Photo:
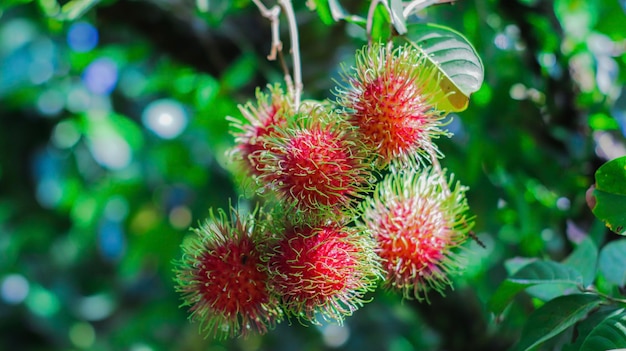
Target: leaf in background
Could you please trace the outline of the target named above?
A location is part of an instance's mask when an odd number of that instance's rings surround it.
[[[388,9],[391,17],[392,23],[398,34],[402,35],[406,33],[407,31],[406,23],[406,19],[403,13],[404,8],[402,0],[390,0]]]
[[[71,0],[62,6],[61,12],[57,18],[61,20],[73,20],[79,18],[94,6],[100,2],[100,0]]]
[[[610,316],[597,325],[586,337],[579,351],[613,350],[626,348],[626,314],[623,310],[620,314]]]
[[[565,265],[550,261],[536,261],[522,268],[513,275],[504,281],[498,288],[492,297],[489,304],[491,311],[498,315],[505,309],[514,296],[528,287],[543,284],[567,284],[576,285],[581,284],[583,279],[581,274],[577,270]]]
[[[350,15],[344,10],[339,1],[335,0],[314,0],[315,8],[323,23],[327,25],[330,25],[337,21],[344,20],[348,22],[360,25],[362,27],[364,27],[366,23],[365,19],[355,15]]]
[[[327,25],[330,25],[334,23],[337,19],[332,15],[329,3],[329,2],[333,0],[314,0],[313,2],[315,5],[315,9],[323,23]]]
[[[606,280],[621,287],[626,285],[626,239],[622,239],[613,241],[604,246],[600,253],[599,264],[599,268]]]
[[[624,309],[611,306],[601,306],[597,311],[593,311],[587,318],[577,323],[575,332],[574,333],[575,338],[574,342],[563,347],[563,351],[581,351],[581,347],[592,330],[598,326],[603,321],[608,318],[624,313]]]
[[[596,271],[598,263],[598,250],[594,242],[590,237],[586,237],[562,263],[571,267],[577,270],[582,274],[583,280],[583,284],[586,286],[592,284],[595,279]]]
[[[230,91],[236,90],[242,87],[251,81],[257,71],[258,61],[254,55],[250,54],[243,54],[224,71],[220,78],[223,90]]]
[[[560,296],[548,302],[530,315],[522,331],[521,338],[516,350],[531,350],[546,341],[557,335],[566,329],[572,326],[580,320],[586,317],[589,312],[601,304],[603,300],[599,296],[591,294],[573,294],[575,295]]]
[[[480,89],[484,79],[484,68],[481,60],[473,47],[464,36],[450,28],[432,24],[411,24],[407,26],[408,32],[407,37],[429,57],[429,62],[437,67],[442,76],[437,86],[430,87],[430,90],[437,93],[438,109],[449,112],[457,112],[465,110],[468,105],[470,95]]]
[[[391,20],[389,16],[390,12],[386,8],[384,4],[378,3],[375,10],[372,22],[372,26],[370,35],[373,42],[380,42],[387,41],[391,36],[391,30],[390,26]]]
[[[602,166],[595,172],[595,189],[592,188],[595,199],[595,204],[591,205],[594,215],[604,222],[609,229],[620,235],[626,235],[626,156],[609,161]]]

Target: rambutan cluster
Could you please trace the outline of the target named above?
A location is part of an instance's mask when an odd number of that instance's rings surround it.
[[[420,51],[408,45],[395,48],[390,45],[372,44],[358,52],[355,66],[343,72],[344,86],[336,89],[336,102],[306,102],[294,107],[292,96],[277,85],[270,86],[268,95],[257,90],[257,100],[240,107],[244,119],[230,118],[236,143],[230,155],[253,182],[256,193],[265,201],[262,209],[244,217],[231,208],[231,215],[212,216],[183,247],[184,255],[176,270],[179,290],[194,319],[198,320],[209,335],[220,337],[247,336],[250,332],[263,333],[285,318],[297,318],[300,322],[318,324],[323,320],[340,322],[369,300],[367,296],[381,281],[383,286],[400,291],[405,298],[427,300],[430,289],[441,292],[452,283],[450,275],[460,271],[464,263],[458,249],[467,239],[474,220],[467,215],[466,189],[440,169],[437,159],[442,156],[431,140],[447,133],[441,128],[446,112],[437,110],[434,89],[439,77]]]

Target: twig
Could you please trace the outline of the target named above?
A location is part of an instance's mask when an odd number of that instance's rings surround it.
[[[278,0],[279,4],[282,6],[287,18],[291,42],[291,53],[293,60],[293,83],[294,105],[295,110],[298,110],[300,103],[301,94],[303,87],[301,71],[301,65],[299,43],[299,38],[297,24],[292,4],[290,0]]]
[[[372,0],[369,7],[368,12],[366,26],[366,34],[368,39],[368,43],[371,44],[372,42],[372,38],[371,34],[373,25],[373,21],[375,10],[379,2],[379,0]]]
[[[272,61],[276,60],[277,53],[282,51],[282,43],[280,39],[279,32],[279,22],[280,8],[279,6],[275,6],[269,9],[259,0],[252,0],[259,10],[262,16],[266,18],[271,21],[272,43],[271,50],[269,55],[267,56],[268,60]]]

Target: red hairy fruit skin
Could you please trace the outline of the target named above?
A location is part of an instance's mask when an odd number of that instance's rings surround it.
[[[184,254],[176,269],[177,291],[181,293],[185,305],[189,307],[191,319],[200,323],[202,329],[210,336],[220,338],[246,336],[252,332],[264,334],[282,319],[282,312],[277,299],[267,287],[269,277],[262,261],[263,255],[261,238],[256,230],[253,216],[243,221],[236,213],[229,220],[223,211],[219,217],[212,216],[201,228],[195,230],[196,236],[183,244]]]
[[[280,200],[292,205],[298,210],[326,212],[341,209],[351,209],[360,195],[371,187],[369,180],[372,176],[372,167],[366,153],[365,146],[356,138],[352,126],[328,109],[317,108],[306,114],[297,116],[295,120],[279,130],[273,137],[267,139],[267,150],[260,159],[259,178],[277,194]]]
[[[251,102],[238,107],[245,119],[245,123],[230,116],[231,126],[235,129],[231,132],[234,136],[236,145],[231,152],[234,158],[242,162],[247,172],[254,176],[258,175],[259,159],[262,152],[266,150],[264,139],[276,131],[276,128],[285,125],[287,121],[294,113],[293,109],[290,104],[290,96],[284,92],[279,85],[269,86],[269,94],[262,93],[258,88],[256,94],[256,104]]]
[[[268,263],[273,288],[282,298],[283,307],[285,311],[303,321],[319,324],[316,314],[321,315],[324,320],[333,320],[342,322],[344,316],[350,315],[365,302],[364,295],[374,289],[381,273],[379,264],[373,249],[373,239],[366,233],[334,223],[327,223],[316,227],[302,226],[288,229],[282,239],[276,244]]]
[[[378,165],[385,166],[394,161],[421,160],[423,155],[434,155],[439,153],[432,139],[446,133],[441,130],[442,122],[445,113],[434,108],[436,104],[435,95],[429,91],[440,77],[432,66],[425,63],[427,59],[422,52],[407,44],[394,49],[391,45],[373,44],[365,47],[357,53],[355,66],[349,71],[344,69],[343,78],[348,86],[338,88],[336,92],[338,104],[344,107],[349,116],[349,121],[356,127],[365,143],[379,154]]]
[[[469,238],[469,232],[473,224],[473,219],[467,216],[468,207],[464,192],[468,189],[457,183],[452,189],[452,175],[449,184],[443,172],[426,169],[420,174],[408,171],[400,172],[393,172],[378,185],[372,198],[364,203],[363,221],[365,226],[370,229],[377,243],[376,253],[381,257],[386,276],[385,282],[388,287],[401,291],[405,298],[427,299],[427,292],[431,289],[442,293],[445,288],[451,284],[450,276],[460,271],[464,265],[464,261],[457,249]]]

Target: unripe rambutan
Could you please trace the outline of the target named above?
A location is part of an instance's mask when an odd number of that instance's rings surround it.
[[[343,317],[351,314],[366,301],[364,295],[375,288],[376,282],[381,275],[380,266],[373,249],[374,241],[368,233],[334,223],[329,222],[323,225],[315,226],[304,225],[287,229],[285,234],[275,246],[268,263],[273,288],[282,298],[283,307],[286,313],[295,316],[302,321],[308,321],[319,325],[316,314],[320,314],[323,319],[342,322]]]
[[[381,257],[383,267],[386,273],[386,285],[401,291],[405,298],[427,299],[427,292],[431,288],[441,293],[446,286],[451,285],[450,275],[460,271],[465,261],[455,249],[468,239],[473,220],[467,216],[468,205],[465,196],[466,188],[457,183],[452,190],[442,171],[435,171],[429,168],[420,174],[404,171],[400,173],[393,172],[379,183],[372,198],[364,203],[363,221],[365,226],[370,229],[377,243],[376,253]]]
[[[246,124],[236,118],[228,117],[231,124],[237,131],[232,132],[235,138],[236,145],[232,150],[232,154],[235,159],[242,160],[248,172],[254,175],[258,175],[258,159],[261,152],[265,150],[264,142],[264,138],[274,132],[276,128],[285,125],[288,118],[294,114],[293,109],[290,104],[290,98],[288,94],[284,93],[280,86],[277,84],[269,87],[269,95],[265,94],[258,88],[256,92],[256,104],[249,102],[245,105],[238,107],[248,124]]]
[[[299,210],[337,210],[351,208],[355,200],[361,196],[363,192],[371,188],[369,180],[372,176],[371,162],[367,158],[363,144],[355,138],[352,127],[333,112],[326,108],[315,108],[305,115],[298,115],[292,122],[281,128],[279,132],[266,139],[266,150],[259,159],[259,179],[276,192],[280,200],[292,205]]]
[[[429,92],[440,77],[432,65],[425,64],[427,59],[422,52],[407,44],[393,49],[391,42],[389,45],[375,44],[365,47],[357,52],[355,67],[350,71],[344,69],[342,76],[349,86],[338,88],[336,92],[338,104],[345,108],[350,117],[349,121],[356,126],[366,144],[378,152],[380,158],[377,164],[384,166],[395,160],[405,161],[411,159],[420,160],[420,156],[438,154],[438,149],[431,139],[445,133],[440,128],[444,113],[435,109],[436,94]]]
[[[176,267],[177,289],[182,295],[185,306],[189,306],[191,320],[200,321],[201,328],[209,335],[220,338],[246,336],[251,332],[265,333],[282,319],[282,311],[279,306],[278,299],[267,289],[268,274],[262,263],[261,238],[253,216],[243,221],[236,212],[231,215],[230,222],[224,212],[220,211],[217,219],[211,212],[210,219],[200,228],[195,230],[196,236],[183,244],[183,257]]]

